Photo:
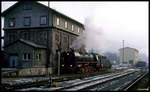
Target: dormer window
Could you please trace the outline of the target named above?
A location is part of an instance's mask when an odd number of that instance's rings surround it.
[[[9,18],[9,27],[14,27],[15,25],[15,18]]]

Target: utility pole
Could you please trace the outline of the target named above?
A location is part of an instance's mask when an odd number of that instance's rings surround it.
[[[123,56],[122,61],[124,64],[124,39],[123,42]]]
[[[46,68],[46,76],[48,76],[48,70],[49,64],[50,54],[49,41],[49,0],[48,2],[48,17],[47,18],[48,22],[47,20],[48,24],[47,37],[47,51],[46,49],[47,55]]]

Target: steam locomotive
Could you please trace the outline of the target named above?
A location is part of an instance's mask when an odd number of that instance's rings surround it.
[[[88,53],[84,53],[84,54],[73,50],[72,48],[70,51],[64,52],[61,53],[60,66],[60,70],[61,74],[66,73],[78,73],[93,72],[97,71],[106,70],[111,68],[111,65],[109,61],[106,57],[107,56],[98,55],[100,54]]]

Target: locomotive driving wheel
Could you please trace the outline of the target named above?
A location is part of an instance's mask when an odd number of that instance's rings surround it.
[[[85,69],[84,68],[80,68],[79,72],[80,70],[80,73],[84,73],[85,71]]]

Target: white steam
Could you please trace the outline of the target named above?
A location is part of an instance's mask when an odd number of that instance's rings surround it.
[[[84,23],[85,29],[84,33],[79,36],[74,42],[73,40],[73,43],[71,47],[76,48],[81,48],[84,44],[87,52],[92,51],[102,54],[107,51],[108,47],[109,49],[108,41],[105,36],[104,30],[103,29],[99,27],[94,24],[92,19],[90,18],[86,19],[85,20],[85,25]]]

